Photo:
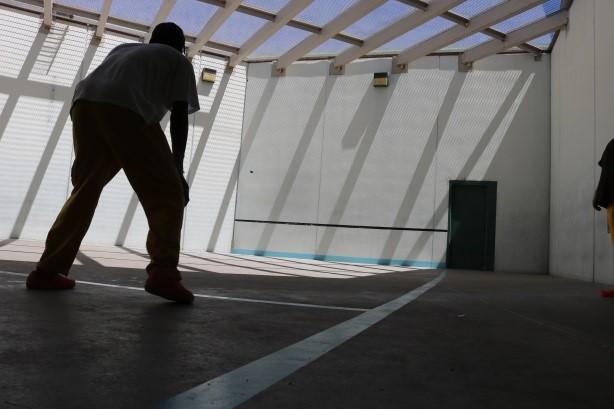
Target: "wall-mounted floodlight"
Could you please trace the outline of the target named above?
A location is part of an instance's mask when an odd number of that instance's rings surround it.
[[[374,79],[373,83],[374,87],[388,87],[389,83],[388,73],[386,72],[381,72],[379,73],[374,73]]]
[[[202,81],[212,83],[214,83],[216,78],[216,70],[208,68],[204,68],[202,72]]]

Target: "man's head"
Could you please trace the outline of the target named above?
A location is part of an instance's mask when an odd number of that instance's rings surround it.
[[[185,45],[185,37],[182,29],[174,23],[170,22],[166,22],[157,25],[153,31],[149,43],[156,43],[168,45],[183,53]]]

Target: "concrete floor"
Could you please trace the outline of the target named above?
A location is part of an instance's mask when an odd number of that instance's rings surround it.
[[[80,282],[74,291],[59,293],[27,292],[21,275],[0,273],[0,408],[64,409],[75,408],[151,408],[163,401],[362,314],[351,308],[369,310],[398,297],[438,277],[439,271],[380,266],[368,266],[191,252],[181,257],[185,285],[200,295],[342,307],[346,309],[313,308],[309,306],[258,303],[200,297],[191,307],[173,305],[136,289],[143,285],[146,260],[141,250],[84,246],[71,273],[76,280],[119,286],[110,288]],[[458,271],[450,271],[441,283],[401,309],[236,407],[245,409],[288,408],[614,408],[614,301],[598,297],[601,286],[545,276]],[[0,241],[0,271],[28,274],[43,249],[39,242]],[[246,387],[236,384],[230,394]],[[262,374],[255,374],[251,381],[257,383]]]

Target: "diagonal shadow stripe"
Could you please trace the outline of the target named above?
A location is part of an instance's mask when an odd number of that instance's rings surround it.
[[[329,96],[338,76],[327,76],[317,97],[303,132],[300,138],[283,180],[280,186],[279,192],[274,202],[267,220],[278,220],[289,196],[308,149],[315,134],[317,126],[323,114]],[[272,224],[267,224],[262,233],[256,248],[256,255],[263,255],[257,252],[267,249],[276,226]]]
[[[41,25],[24,63],[16,80],[17,84],[19,84],[26,82],[36,62],[37,58],[43,47],[46,37],[46,33],[42,25]],[[0,115],[0,140],[1,140],[16,107],[19,96],[17,93],[11,93],[8,98]],[[19,88],[20,91],[21,86]]]
[[[398,76],[391,76],[389,87],[385,89],[386,93],[378,100],[373,110],[374,87],[370,87],[363,97],[349,126],[343,137],[342,143],[346,146],[354,147],[353,141],[357,136],[361,137],[356,148],[354,157],[338,196],[327,224],[338,224],[342,218],[353,191],[357,182],[389,103],[398,82]],[[333,228],[325,228],[324,233],[316,248],[316,256],[327,254],[337,229]]]
[[[231,175],[228,181],[214,224],[206,249],[206,251],[214,251],[221,231],[221,229],[227,213],[229,205],[237,184],[239,168],[239,155],[237,155],[232,171]]]
[[[399,207],[397,214],[392,225],[395,226],[406,226],[419,194],[424,184],[428,172],[436,155],[439,141],[439,129],[445,129],[448,123],[459,96],[467,75],[466,73],[455,72],[439,109],[439,113],[435,119],[432,130],[408,187]],[[391,231],[384,245],[382,253],[380,257],[379,263],[384,264],[393,258],[403,233],[400,231]]]
[[[17,240],[15,239],[8,239],[0,241],[0,247],[6,246],[7,245]]]
[[[458,172],[457,179],[462,179],[467,177],[476,166],[479,159],[494,136],[497,130],[514,103],[523,93],[523,89],[525,89],[530,85],[532,78],[529,73],[524,73],[516,82],[510,91],[489,125],[467,159],[462,169]],[[441,222],[448,209],[448,204],[449,195],[446,193],[435,210],[431,219],[428,225],[434,226]],[[408,253],[408,258],[417,257],[424,248],[432,236],[431,233],[424,232],[418,238]]]
[[[206,124],[201,132],[201,136],[192,157],[186,178],[189,185],[191,187],[202,158],[212,129],[220,107],[222,100],[224,96],[231,76],[230,72],[226,71],[223,74],[208,116]]]
[[[268,79],[264,90],[258,102],[256,110],[253,115],[249,125],[244,133],[243,133],[239,152],[235,160],[235,164],[233,168],[235,181],[230,180],[217,216],[207,248],[208,251],[212,251],[217,243],[223,220],[226,214],[231,196],[236,184],[237,190],[235,214],[241,213],[241,179],[239,176],[242,164],[246,161],[254,141],[255,137],[264,117],[280,78],[277,77]]]
[[[12,229],[10,238],[20,238],[24,227],[33,205],[54,152],[70,114],[71,105],[71,101],[65,101],[63,106],[41,157],[19,212]],[[93,60],[97,47],[94,42],[90,42],[87,48],[72,86],[74,88],[80,80],[80,74],[87,71]]]
[[[81,251],[78,251],[76,257],[84,266],[97,267],[103,267],[103,265],[94,259],[86,255]]]
[[[190,257],[210,262],[217,264],[222,265],[233,267],[242,268],[270,273],[279,275],[296,277],[303,278],[308,278],[301,275],[288,273],[284,272],[279,272],[272,270],[257,268],[243,266],[236,264],[228,263],[213,259],[198,256],[187,253],[183,252],[185,253],[180,253]],[[128,248],[124,246],[117,246],[131,254],[139,256],[145,259],[150,260],[150,256],[148,254],[140,252],[136,250]],[[178,264],[177,267],[191,270],[196,272],[215,273],[215,271],[206,270],[195,267],[189,266],[182,264]]]
[[[225,257],[242,261],[268,265],[273,266],[273,268],[280,268],[304,271],[311,273],[324,273],[332,275],[337,275],[352,278],[357,277],[350,274],[344,274],[337,271],[333,271],[310,269],[302,267],[298,267],[295,265],[286,263],[286,265],[268,261],[262,261],[270,259],[266,257],[261,257],[257,260],[253,258],[248,259],[233,255],[228,254],[224,254]],[[327,268],[329,267],[317,264],[311,265],[316,268],[321,267]]]

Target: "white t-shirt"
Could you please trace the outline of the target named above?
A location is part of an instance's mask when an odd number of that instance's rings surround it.
[[[178,51],[168,45],[160,44],[121,44],[112,50],[100,65],[77,85],[73,99],[73,103],[79,100],[109,103],[123,107],[137,113],[149,124],[159,122],[172,107],[173,102],[183,101],[188,103],[188,114],[200,110],[193,68],[190,62]]]

